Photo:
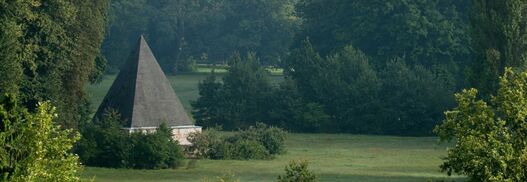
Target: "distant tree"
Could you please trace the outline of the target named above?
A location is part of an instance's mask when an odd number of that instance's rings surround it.
[[[380,79],[382,83],[379,96],[379,114],[375,119],[375,124],[371,123],[368,130],[373,131],[377,130],[377,133],[382,133],[396,135],[431,135],[431,129],[443,119],[443,111],[454,106],[454,100],[452,96],[454,93],[454,85],[446,78],[441,76],[436,72],[426,69],[421,66],[410,66],[405,64],[403,60],[396,59],[387,63],[385,67],[379,73]]]
[[[270,99],[270,103],[274,103],[270,109],[269,117],[270,125],[279,126],[289,131],[300,132],[315,132],[326,131],[330,125],[330,118],[328,114],[326,114],[324,106],[321,104],[313,102],[309,102],[301,95],[295,82],[291,78],[286,78],[273,93]]]
[[[304,113],[305,114],[318,112],[321,120],[324,120],[324,112],[331,118],[331,126],[322,126],[326,131],[351,132],[367,132],[364,127],[369,125],[367,123],[376,117],[377,106],[376,101],[377,96],[380,86],[380,82],[374,69],[369,63],[368,57],[360,51],[350,46],[346,47],[341,51],[325,59],[321,58],[308,41],[306,41],[303,48],[295,50],[288,59],[286,73],[295,83],[300,94],[304,98],[306,109],[312,110]],[[323,112],[317,108],[320,103],[324,108]]]
[[[233,52],[245,52],[254,51],[264,64],[277,64],[287,53],[299,21],[293,14],[295,0],[248,0],[244,2],[223,0],[180,0],[176,1],[164,0],[113,0],[110,12],[111,22],[108,36],[105,42],[103,51],[113,70],[117,70],[125,61],[132,44],[139,34],[145,34],[162,68],[167,72],[180,69],[182,64],[191,57],[197,58],[207,54],[206,62],[211,63],[223,63]]]
[[[515,73],[508,67],[500,80],[499,88],[496,95],[488,102],[477,98],[478,90],[474,89],[464,90],[456,95],[458,106],[450,111],[445,112],[446,118],[442,124],[437,126],[434,130],[443,141],[452,141],[456,142],[456,146],[448,150],[448,154],[444,162],[441,166],[441,169],[449,174],[455,173],[469,176],[471,181],[527,181],[527,125],[526,121],[527,101],[527,72]]]
[[[218,117],[222,115],[223,110],[220,104],[222,101],[222,83],[216,81],[216,77],[214,75],[210,75],[204,80],[198,84],[199,95],[200,97],[195,101],[191,103],[193,109],[192,113],[198,125],[207,126],[211,127],[217,125],[221,119]]]
[[[291,161],[285,168],[286,175],[280,175],[278,177],[278,182],[313,182],[317,181],[317,177],[313,172],[308,169],[308,162],[306,161]]]
[[[488,99],[491,94],[495,94],[499,86],[499,76],[503,74],[505,67],[510,67],[524,69],[526,65],[527,55],[527,30],[523,27],[527,27],[527,20],[525,19],[527,7],[527,2],[523,0],[503,0],[499,1],[479,0],[472,0],[471,26],[471,30],[474,48],[477,53],[472,65],[470,80],[472,85],[479,90],[482,96]]]
[[[79,134],[71,130],[64,130],[52,122],[57,116],[55,108],[46,102],[39,103],[35,112],[30,112],[26,109],[20,106],[16,97],[10,96],[0,98],[0,181],[80,181],[78,172],[81,167],[77,156],[70,152],[74,144],[79,138]]]
[[[350,44],[372,57],[372,64],[379,65],[396,57],[402,57],[408,65],[420,64],[426,66],[441,64],[459,64],[466,65],[466,61],[471,56],[470,37],[468,33],[467,8],[469,0],[443,0],[439,1],[423,0],[380,0],[358,1],[336,1],[300,0],[296,6],[296,12],[302,20],[301,30],[297,35],[295,42],[296,47],[301,47],[301,41],[309,37],[315,49],[325,56],[331,55]]]
[[[230,58],[228,72],[223,78],[222,83],[216,83],[213,78],[209,78],[199,86],[201,97],[197,101],[193,103],[193,108],[197,124],[208,126],[222,125],[225,129],[232,130],[240,128],[246,128],[254,124],[258,121],[267,121],[270,104],[267,101],[272,91],[272,87],[268,78],[269,72],[262,67],[256,55],[248,52],[247,56],[243,57],[237,54]]]

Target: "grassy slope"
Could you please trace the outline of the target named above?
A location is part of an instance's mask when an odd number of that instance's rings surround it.
[[[446,176],[439,172],[440,157],[446,154],[444,145],[436,145],[436,139],[432,137],[402,137],[326,134],[291,134],[287,141],[288,153],[269,161],[222,161],[200,160],[197,168],[188,169],[184,167],[174,170],[136,170],[93,168],[85,168],[84,178],[95,177],[96,181],[200,181],[205,177],[210,179],[225,173],[234,173],[244,181],[274,181],[277,175],[282,173],[284,166],[291,160],[301,159],[310,160],[312,169],[320,176],[321,181],[424,181],[428,179],[441,179]],[[189,101],[197,99],[197,84],[207,76],[200,74],[182,74],[182,75],[168,77],[187,111],[191,111]],[[101,84],[88,86],[87,90],[95,109],[100,103],[116,76],[108,76]],[[273,77],[272,80],[276,83],[281,77]]]

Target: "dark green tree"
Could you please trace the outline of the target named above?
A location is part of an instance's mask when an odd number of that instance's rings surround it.
[[[57,1],[15,1],[3,2],[0,8],[1,25],[0,42],[2,48],[0,62],[2,74],[6,74],[0,82],[2,94],[7,93],[18,93],[22,105],[33,111],[39,101],[48,100],[54,105],[61,114],[56,121],[67,128],[76,128],[82,114],[81,110],[85,106],[84,85],[94,67],[95,57],[99,54],[99,50],[103,37],[107,3],[107,0],[99,0],[91,2],[79,2],[67,0]]]
[[[524,69],[527,56],[527,30],[525,29],[527,22],[525,18],[526,8],[527,2],[522,0],[504,0],[500,1],[494,0],[472,0],[471,26],[474,49],[477,53],[472,65],[470,79],[472,86],[478,89],[483,97],[488,98],[489,95],[495,94],[498,89],[499,83],[498,77],[503,74],[505,67],[510,67]]]
[[[449,0],[445,1],[425,0],[382,0],[360,1],[334,1],[300,0],[296,8],[298,16],[303,20],[302,29],[296,39],[297,43],[309,36],[316,50],[320,51],[322,55],[330,55],[350,44],[363,51],[368,55],[373,57],[374,64],[382,63],[397,57],[402,57],[411,65],[419,63],[428,66],[436,64],[446,64],[453,61],[457,63],[465,62],[471,53],[469,44],[470,38],[468,34],[466,15],[466,8],[468,0],[455,1]]]
[[[384,69],[379,72],[379,76],[381,77],[382,85],[379,96],[380,112],[376,119],[376,124],[372,126],[371,130],[379,130],[378,133],[392,134],[397,135],[431,135],[431,129],[443,119],[443,111],[454,106],[454,100],[452,96],[454,93],[454,88],[446,78],[440,76],[432,71],[428,70],[421,66],[415,66],[411,67],[407,65],[402,60],[396,59],[387,63]]]
[[[222,83],[215,83],[212,77],[200,85],[200,91],[201,97],[193,104],[193,108],[197,124],[204,124],[204,126],[209,126],[222,125],[225,129],[230,130],[241,128],[246,128],[254,124],[258,121],[264,122],[268,120],[268,116],[270,104],[267,100],[272,92],[272,87],[268,78],[269,72],[262,67],[256,55],[252,53],[249,53],[243,57],[238,54],[234,54],[229,60],[228,74],[224,75]]]

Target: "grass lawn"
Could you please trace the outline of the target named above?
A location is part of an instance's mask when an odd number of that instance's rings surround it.
[[[353,181],[375,182],[386,181],[407,182],[445,179],[449,181],[464,179],[459,177],[448,177],[439,171],[440,158],[446,154],[445,149],[447,145],[438,145],[436,137],[408,137],[374,136],[339,134],[290,134],[287,141],[287,153],[272,160],[256,160],[244,161],[222,160],[197,160],[197,167],[188,169],[185,165],[178,169],[156,170],[141,170],[94,168],[89,167],[84,170],[83,177],[87,179],[93,178],[97,181],[107,182],[114,181],[201,181],[205,178],[212,179],[223,174],[234,174],[242,181],[276,181],[276,177],[283,172],[284,166],[291,160],[306,160],[310,161],[310,167],[319,177],[320,181],[340,181],[344,182]]]
[[[288,153],[271,160],[234,161],[230,160],[219,161],[207,160],[198,160],[197,167],[188,169],[185,165],[179,169],[161,170],[140,170],[96,168],[88,167],[84,169],[83,178],[88,179],[93,178],[97,181],[201,181],[205,178],[211,179],[226,173],[233,173],[243,181],[275,181],[277,176],[283,173],[284,166],[291,160],[309,160],[311,169],[320,176],[320,181],[397,181],[406,182],[445,179],[449,181],[463,178],[455,177],[448,177],[439,171],[438,167],[441,163],[440,158],[446,155],[446,145],[438,145],[435,137],[409,137],[371,136],[340,134],[290,134],[287,140]],[[206,78],[206,74],[181,74],[176,76],[169,76],[170,81],[188,113],[191,107],[189,101],[198,99],[197,85],[200,81]],[[100,84],[90,85],[86,88],[94,108],[97,108],[115,78],[114,74],[105,78]],[[281,76],[272,76],[271,80],[276,83],[283,79]]]

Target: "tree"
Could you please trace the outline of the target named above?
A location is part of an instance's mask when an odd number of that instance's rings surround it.
[[[299,21],[293,15],[295,0],[248,0],[244,2],[223,0],[180,0],[176,1],[164,0],[114,0],[111,5],[110,15],[112,20],[108,36],[104,44],[103,52],[108,59],[112,69],[117,70],[126,59],[128,50],[133,48],[129,45],[137,39],[137,35],[144,34],[150,41],[151,47],[165,72],[182,71],[178,66],[190,58],[204,58],[199,61],[207,63],[223,63],[232,54],[236,52],[255,52],[262,60],[263,65],[277,64],[287,53]]]
[[[64,130],[59,126],[54,124],[53,120],[57,118],[56,110],[47,102],[39,103],[35,112],[30,112],[18,104],[18,100],[12,95],[0,98],[0,179],[8,181],[80,181],[78,174],[80,167],[77,156],[70,152],[74,144],[79,138],[78,133],[71,130]]]
[[[297,87],[298,91],[304,100],[307,108],[305,114],[311,113],[313,114],[318,113],[322,122],[324,119],[323,113],[326,113],[331,119],[331,125],[321,126],[325,131],[340,132],[347,132],[368,133],[370,122],[375,118],[377,109],[376,99],[380,86],[380,82],[374,69],[370,64],[368,58],[365,54],[351,46],[346,47],[340,51],[324,59],[320,57],[308,41],[305,41],[303,48],[295,50],[288,59],[286,75],[291,77]],[[316,108],[320,105],[324,108],[323,112]]]
[[[272,87],[268,78],[269,72],[262,67],[256,55],[252,53],[248,53],[244,58],[238,54],[233,55],[229,60],[229,65],[228,72],[223,78],[223,83],[215,83],[213,78],[208,79],[199,86],[201,97],[193,105],[193,113],[195,113],[196,123],[201,125],[208,126],[222,125],[225,129],[232,130],[240,128],[246,128],[258,122],[264,122],[268,121],[268,114],[270,105],[267,101],[272,91]]]
[[[280,175],[278,177],[278,181],[281,182],[313,182],[317,181],[317,177],[313,172],[308,169],[308,162],[306,161],[292,161],[285,167],[285,171],[286,173],[284,176]]]
[[[375,124],[370,124],[370,131],[378,130],[382,133],[396,135],[432,135],[431,131],[443,118],[443,111],[454,106],[454,100],[452,96],[454,93],[454,84],[444,77],[437,73],[439,70],[428,70],[421,66],[410,66],[405,64],[403,60],[396,59],[387,63],[385,67],[379,73],[380,79],[382,83],[379,96],[380,111],[375,120]]]
[[[500,1],[480,0],[472,0],[471,29],[473,44],[477,54],[472,66],[470,78],[472,86],[478,89],[483,97],[488,98],[491,94],[495,94],[499,86],[499,76],[503,74],[506,67],[510,67],[524,69],[527,57],[527,30],[523,27],[527,26],[527,22],[525,16],[527,2],[522,0],[504,0]]]
[[[496,96],[493,96],[490,102],[483,100],[477,99],[478,89],[472,89],[464,90],[460,93],[456,94],[456,98],[458,105],[453,110],[445,112],[446,118],[442,124],[437,126],[434,130],[444,142],[453,140],[457,143],[454,148],[448,149],[448,154],[444,162],[441,166],[441,169],[449,174],[456,173],[469,176],[471,181],[523,181],[527,180],[527,128],[526,120],[527,102],[527,72],[517,73],[513,72],[511,68],[506,68],[504,75],[500,79],[499,88]]]
[[[99,0],[91,2],[78,2],[69,0],[47,1],[24,1],[15,1],[3,2],[0,8],[1,27],[0,32],[0,47],[2,47],[0,62],[2,75],[0,94],[11,93],[17,93],[21,104],[31,111],[35,110],[38,102],[48,100],[56,107],[60,115],[55,121],[67,128],[76,128],[78,123],[82,116],[85,104],[84,85],[94,68],[95,57],[99,54],[99,50],[104,34],[104,27],[107,4],[107,0]]]
[[[467,0],[454,1],[450,0],[435,1],[427,0],[381,0],[359,1],[336,1],[300,0],[296,7],[297,15],[303,20],[301,31],[297,34],[295,46],[301,47],[301,41],[309,37],[315,48],[324,56],[331,55],[350,44],[372,57],[372,64],[379,65],[396,57],[404,58],[409,65],[420,64],[428,67],[437,64],[449,64],[453,62],[457,64],[466,64],[465,60],[471,56],[470,45],[466,44],[470,41],[467,26],[468,22],[464,16],[466,12],[464,12]]]

